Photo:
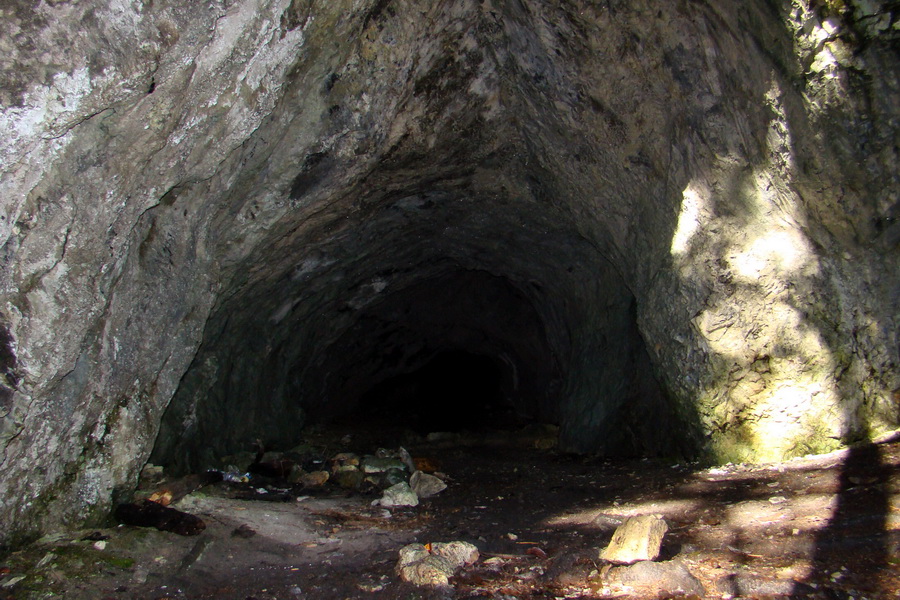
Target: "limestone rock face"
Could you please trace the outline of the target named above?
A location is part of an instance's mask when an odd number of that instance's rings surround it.
[[[0,294],[0,544],[104,517],[114,499],[127,496],[148,456],[175,469],[200,468],[261,438],[288,447],[303,424],[351,411],[375,384],[416,371],[441,350],[454,349],[491,357],[501,375],[498,387],[516,411],[533,419],[559,424],[561,448],[615,454],[704,454],[718,460],[767,460],[822,450],[899,426],[898,318],[900,314],[897,11],[889,2],[668,2],[645,0],[603,2],[344,0],[55,1],[0,6]]]

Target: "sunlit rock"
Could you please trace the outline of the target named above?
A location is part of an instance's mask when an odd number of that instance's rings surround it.
[[[630,564],[642,561],[652,561],[658,558],[663,540],[669,526],[664,519],[654,515],[643,515],[628,518],[616,529],[609,544],[599,554],[599,558],[616,564]]]

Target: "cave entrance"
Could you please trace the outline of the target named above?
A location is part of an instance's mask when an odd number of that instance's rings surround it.
[[[568,451],[619,456],[655,456],[681,453],[681,436],[660,435],[662,431],[686,431],[658,383],[636,321],[634,298],[610,271],[602,278],[580,278],[590,285],[576,293],[482,270],[444,267],[427,277],[399,276],[388,286],[388,275],[370,276],[367,284],[351,286],[350,301],[279,300],[273,293],[251,305],[224,306],[209,326],[210,340],[195,360],[163,418],[151,460],[183,472],[222,467],[223,458],[245,451],[259,439],[270,449],[291,449],[310,428],[338,426],[356,440],[368,440],[385,447],[425,440],[431,433],[521,432],[529,425],[556,428],[558,444]],[[253,330],[258,335],[228,335]]]
[[[421,367],[412,371],[391,377],[376,384],[362,395],[359,402],[359,410],[362,415],[379,419],[387,418],[422,435],[434,432],[476,431],[486,429],[507,429],[522,423],[517,415],[509,392],[514,386],[512,371],[501,361],[488,356],[459,349],[440,350]]]

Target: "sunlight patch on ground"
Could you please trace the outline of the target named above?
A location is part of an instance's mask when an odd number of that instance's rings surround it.
[[[704,505],[704,499],[672,499],[670,500],[656,500],[644,502],[621,504],[622,505],[608,504],[579,511],[568,512],[551,517],[544,521],[543,526],[587,525],[595,522],[601,516],[625,519],[623,518],[645,515],[660,515],[670,518],[674,515],[700,510]]]

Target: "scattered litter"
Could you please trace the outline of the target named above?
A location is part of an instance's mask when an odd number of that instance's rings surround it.
[[[223,480],[223,474],[219,471],[212,470],[202,473],[189,475],[176,479],[166,481],[164,486],[159,482],[149,487],[146,481],[142,481],[137,493],[138,499],[137,503],[129,506],[138,508],[122,508],[129,505],[120,505],[122,510],[133,515],[139,521],[148,519],[150,513],[155,513],[154,519],[163,519],[170,524],[163,526],[179,527],[186,530],[197,525],[188,526],[186,520],[182,520],[181,525],[175,525],[176,518],[172,515],[180,511],[175,511],[167,516],[160,512],[157,508],[165,508],[192,493],[204,487]],[[125,523],[156,527],[155,524],[142,525],[138,523]],[[158,487],[148,494],[148,488]],[[144,513],[144,517],[137,517],[138,513]],[[119,518],[117,508],[117,518],[124,523],[123,518]],[[155,473],[155,469],[150,470]]]
[[[241,473],[235,469],[223,473],[223,481],[235,483],[249,483],[250,479],[250,473]]]

